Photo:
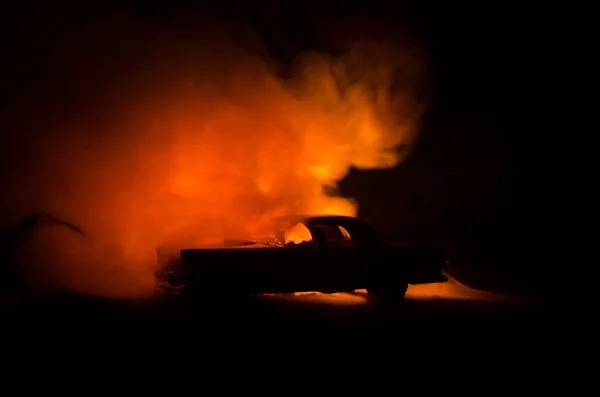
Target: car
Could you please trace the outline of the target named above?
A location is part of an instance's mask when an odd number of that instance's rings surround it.
[[[390,243],[367,221],[355,217],[322,215],[290,215],[273,219],[273,236],[254,240],[239,240],[227,239],[218,245],[183,248],[157,247],[158,266],[154,273],[159,286],[185,297],[200,297],[207,299],[225,295],[243,297],[254,295],[317,291],[325,293],[350,292],[359,289],[366,289],[370,301],[402,300],[409,285],[446,282],[447,278],[442,272],[447,262],[443,251],[436,247],[424,247]]]

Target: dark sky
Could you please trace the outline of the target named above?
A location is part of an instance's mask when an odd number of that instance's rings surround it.
[[[358,198],[361,206],[360,214],[392,237],[445,244],[462,265],[465,274],[487,272],[492,279],[510,280],[516,284],[532,283],[547,258],[539,252],[558,241],[560,228],[566,218],[567,192],[561,187],[566,178],[566,170],[559,160],[560,143],[551,130],[556,88],[560,74],[556,61],[558,44],[554,14],[546,5],[543,10],[500,2],[414,2],[352,1],[223,2],[142,1],[122,3],[134,15],[158,27],[183,25],[201,14],[229,21],[238,20],[254,24],[273,55],[284,64],[302,49],[332,49],[331,41],[325,41],[316,27],[341,14],[367,14],[393,34],[414,36],[423,43],[430,65],[430,87],[431,103],[417,149],[407,161],[395,169],[378,171],[353,171],[340,185],[344,194]],[[59,2],[32,7],[9,2],[3,6],[0,36],[3,54],[0,106],[7,107],[28,84],[44,75],[43,60],[50,42],[66,32],[76,32],[77,26],[116,9],[110,2],[75,6]]]

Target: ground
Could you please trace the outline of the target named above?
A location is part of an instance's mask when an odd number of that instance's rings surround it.
[[[541,343],[540,331],[548,337],[547,322],[550,317],[548,310],[541,303],[519,298],[501,296],[472,290],[451,279],[449,283],[435,285],[411,287],[405,300],[399,304],[384,307],[370,305],[363,293],[326,295],[314,293],[294,295],[261,296],[241,305],[233,305],[224,299],[212,303],[187,306],[177,297],[158,290],[153,297],[134,301],[120,301],[69,295],[56,295],[27,300],[12,297],[3,299],[4,331],[12,331],[15,338],[30,338],[33,333],[37,341],[53,340],[57,334],[64,340],[79,343],[83,340],[99,340],[126,335],[135,336],[136,341],[152,348],[182,350],[191,340],[213,349],[220,340],[228,345],[262,346],[275,342],[280,346],[297,346],[299,342],[307,342],[316,349],[326,346],[368,347],[375,343],[400,346],[409,341],[411,347],[424,343],[423,348],[442,348],[449,343],[456,344],[457,338],[485,349],[504,344],[530,346]]]

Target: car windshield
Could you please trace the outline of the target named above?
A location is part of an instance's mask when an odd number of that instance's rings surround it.
[[[286,246],[292,245],[303,244],[310,244],[314,243],[312,235],[310,231],[307,226],[300,222],[295,224],[288,227],[283,230],[283,241]]]

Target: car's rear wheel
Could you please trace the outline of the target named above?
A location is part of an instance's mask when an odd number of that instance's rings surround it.
[[[369,302],[374,303],[394,303],[399,302],[403,300],[406,294],[408,287],[408,283],[404,283],[391,287],[381,287],[367,288],[367,291]]]

